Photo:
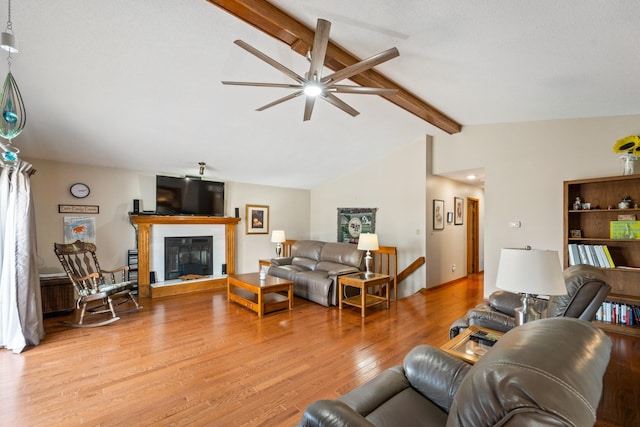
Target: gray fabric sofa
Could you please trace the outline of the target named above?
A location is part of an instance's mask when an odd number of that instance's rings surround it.
[[[437,348],[425,345],[417,346],[405,357],[403,365],[390,368],[366,383],[336,400],[322,400],[312,403],[305,411],[299,426],[473,426],[593,426],[602,392],[602,380],[610,358],[611,341],[603,332],[589,322],[573,318],[556,317],[534,321],[510,330],[473,366]]]
[[[274,276],[294,281],[294,294],[299,297],[304,298],[325,306],[338,305],[337,290],[337,276],[358,272],[364,269],[364,251],[358,250],[356,245],[347,243],[326,242],[311,240],[298,240],[291,246],[291,256],[272,259],[268,274]]]

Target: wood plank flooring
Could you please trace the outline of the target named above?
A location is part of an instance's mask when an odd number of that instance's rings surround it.
[[[61,317],[47,318],[45,322],[46,337],[41,344],[18,355],[0,349],[0,412],[3,426],[68,426],[84,424],[95,426],[138,425],[253,426],[296,425],[306,405],[318,399],[338,397],[390,367],[400,363],[407,352],[417,344],[426,343],[439,346],[448,341],[449,324],[482,299],[482,275],[392,302],[390,309],[375,308],[362,320],[357,308],[328,308],[296,298],[293,311],[275,312],[260,319],[252,312],[227,300],[225,290],[219,290],[155,299],[141,299],[144,310],[122,315],[120,321],[102,328],[76,329],[61,324]],[[605,395],[599,411],[598,426],[639,425],[638,407],[640,339],[613,335],[614,352],[605,382]]]

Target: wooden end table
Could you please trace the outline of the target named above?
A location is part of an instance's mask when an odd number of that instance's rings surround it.
[[[440,348],[448,353],[465,361],[471,364],[475,364],[491,347],[491,346],[471,340],[470,335],[478,331],[483,331],[487,333],[492,337],[499,338],[505,333],[473,325],[467,328]]]
[[[229,301],[233,301],[257,313],[259,317],[263,317],[267,313],[278,310],[287,308],[292,311],[293,305],[293,282],[288,280],[267,275],[264,280],[259,280],[259,272],[243,274],[228,275],[227,280],[227,293]],[[282,294],[286,291],[286,295]]]
[[[339,305],[339,309],[343,309],[343,304],[345,304],[361,308],[361,316],[365,318],[366,312],[366,308],[379,304],[386,303],[386,308],[389,308],[389,298],[390,276],[385,274],[360,272],[351,274],[339,276],[338,281]],[[352,287],[360,289],[360,294],[349,298],[343,298],[345,287]],[[379,285],[379,290],[384,286],[386,289],[385,295],[377,295],[366,292],[368,289]]]

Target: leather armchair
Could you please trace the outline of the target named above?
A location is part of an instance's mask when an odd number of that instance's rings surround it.
[[[568,267],[563,273],[567,290],[567,295],[551,296],[548,300],[536,299],[535,309],[541,313],[541,318],[560,317],[570,317],[590,321],[594,318],[595,314],[609,293],[611,289],[600,269],[589,265],[582,264]],[[491,294],[486,302],[481,303],[467,312],[466,316],[455,321],[450,328],[450,338],[457,336],[460,331],[471,325],[475,325],[499,331],[505,332],[515,327],[515,308],[522,306],[520,295],[506,291],[496,291]]]
[[[602,391],[602,379],[610,357],[611,341],[600,329],[585,321],[569,318],[551,318],[525,324],[508,332],[473,366],[437,348],[425,345],[417,346],[405,357],[403,365],[390,368],[366,383],[336,400],[323,400],[312,403],[305,411],[299,426],[445,426],[475,426],[571,425],[582,426],[593,425]]]

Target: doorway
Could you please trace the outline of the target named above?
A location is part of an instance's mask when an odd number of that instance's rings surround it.
[[[479,257],[479,243],[480,239],[479,230],[479,199],[467,197],[467,216],[466,220],[467,228],[467,240],[466,244],[467,250],[467,274],[475,274],[480,272]]]

